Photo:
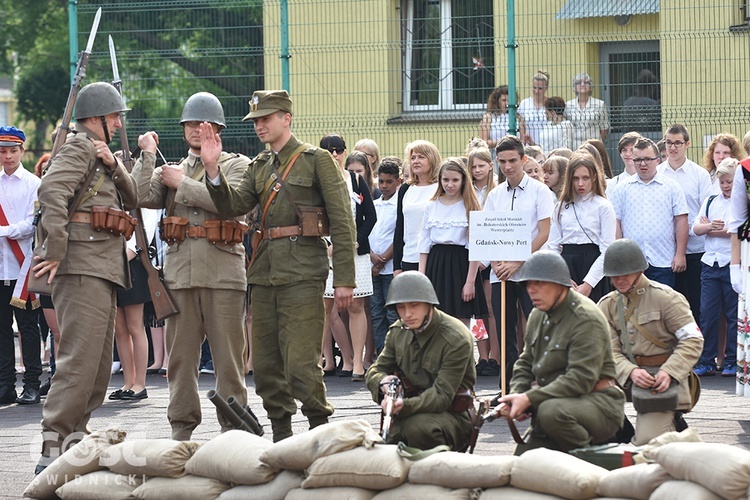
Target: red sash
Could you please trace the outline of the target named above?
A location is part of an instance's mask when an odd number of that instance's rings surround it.
[[[25,256],[18,242],[14,239],[6,238],[20,266],[22,267],[25,260]],[[24,282],[20,298],[25,302],[30,298],[32,301],[36,300],[35,294],[28,292],[28,273],[23,278],[19,275],[19,279],[24,279]],[[9,223],[0,204],[0,226],[9,226]]]

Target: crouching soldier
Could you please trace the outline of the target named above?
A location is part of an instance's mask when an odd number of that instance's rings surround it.
[[[649,266],[639,246],[633,240],[621,239],[608,246],[604,261],[604,275],[610,277],[616,290],[601,299],[599,306],[606,316],[609,326],[618,382],[627,390],[632,388],[632,398],[637,411],[637,420],[633,444],[640,445],[663,433],[686,427],[680,413],[690,410],[697,399],[697,394],[692,396],[688,379],[702,352],[703,338],[684,296],[665,285],[648,279],[642,272]],[[699,392],[699,383],[695,377],[693,389]]]
[[[509,394],[500,398],[497,411],[507,418],[523,420],[532,416],[530,440],[516,448],[517,455],[533,448],[543,447],[564,451],[606,442],[616,434],[624,419],[624,393],[615,384],[615,369],[606,320],[601,312],[591,300],[571,289],[571,279],[567,265],[559,254],[548,251],[540,251],[533,254],[523,265],[519,281],[525,282],[528,293],[535,307],[528,318],[524,350],[515,364]]]
[[[476,379],[471,334],[462,322],[433,307],[439,303],[433,287],[427,276],[416,271],[406,271],[394,278],[389,290],[386,306],[396,309],[400,319],[392,325],[386,337],[385,346],[377,360],[367,371],[366,382],[375,402],[381,403],[385,413],[388,400],[384,396],[392,379],[400,378],[404,395],[392,402],[393,425],[387,438],[388,443],[403,442],[412,447],[427,449],[440,445],[447,445],[459,452],[467,447],[472,429],[472,422],[469,409],[473,407],[473,389]]]

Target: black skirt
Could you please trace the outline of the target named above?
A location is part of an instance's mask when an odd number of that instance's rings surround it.
[[[593,264],[600,255],[600,251],[598,245],[594,244],[564,244],[561,255],[567,264],[571,275],[571,279],[580,285],[588,273]],[[609,293],[611,289],[608,278],[603,277],[597,285],[593,288],[589,297],[592,301],[597,302],[605,295]]]
[[[488,318],[488,311],[480,274],[477,273],[474,284],[475,296],[471,301],[466,302],[462,300],[462,290],[467,278],[469,265],[468,250],[464,246],[456,245],[435,245],[431,248],[427,261],[426,273],[433,285],[440,303],[437,307],[444,312],[456,318]]]
[[[148,275],[139,257],[135,257],[129,261],[130,272],[131,276],[131,288],[128,290],[117,288],[117,305],[122,306],[144,304],[151,301],[150,292],[148,286]]]

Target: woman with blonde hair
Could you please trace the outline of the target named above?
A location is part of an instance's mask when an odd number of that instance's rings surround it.
[[[546,110],[545,106],[546,94],[549,83],[549,74],[541,69],[533,76],[532,85],[532,96],[522,100],[518,108],[518,113],[523,117],[526,127],[526,133],[523,137],[523,141],[527,144],[533,145],[539,143],[540,134],[547,121]]]
[[[605,251],[615,239],[616,231],[616,218],[612,204],[605,197],[600,168],[592,155],[584,152],[576,152],[570,159],[567,167],[562,195],[553,212],[547,248],[562,255],[570,270],[573,289],[590,298],[596,302],[609,291],[607,280],[603,278],[603,264]]]
[[[368,157],[371,174],[372,179],[368,181],[368,185],[372,185],[372,183],[376,181],[378,169],[381,162],[381,157],[378,144],[374,140],[367,138],[359,139],[355,144],[354,151],[362,151]]]
[[[569,160],[563,156],[551,156],[546,160],[542,166],[543,174],[543,181],[550,189],[554,193],[555,201],[559,200],[565,183],[565,175]]]

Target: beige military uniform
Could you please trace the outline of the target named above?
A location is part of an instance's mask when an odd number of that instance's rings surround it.
[[[628,349],[624,342],[629,342],[632,355],[637,359],[667,355],[667,359],[659,368],[667,373],[680,384],[678,410],[688,410],[692,407],[687,377],[702,353],[703,339],[693,317],[687,301],[684,296],[665,285],[648,279],[644,275],[633,289],[624,296],[615,290],[603,298],[599,304],[609,324],[618,383],[625,387],[631,384],[630,375],[639,366],[628,359]],[[657,435],[674,429],[672,412],[638,414],[634,444],[644,444]],[[626,324],[628,332],[623,332],[618,314],[617,300],[623,300],[624,314],[628,315],[628,308],[635,308]],[[656,345],[639,332],[636,324],[647,331],[654,338],[667,345],[666,349]]]
[[[167,319],[166,326],[170,399],[168,413],[173,439],[188,440],[201,420],[200,397],[197,390],[198,368],[201,344],[207,337],[211,348],[216,378],[216,391],[225,399],[232,396],[245,406],[247,398],[244,371],[247,348],[244,327],[246,282],[244,265],[245,253],[242,243],[228,245],[211,243],[205,238],[187,237],[183,242],[169,245],[165,252],[164,281],[180,311],[178,315]],[[155,154],[143,152],[132,172],[138,182],[139,204],[145,208],[167,208],[168,214],[188,219],[190,227],[203,225],[206,220],[221,219],[205,186],[204,169],[199,157],[191,154],[179,164],[186,174],[176,190],[167,190],[160,181],[162,167],[155,168]],[[231,185],[238,185],[250,160],[245,156],[223,152],[219,159],[219,167]],[[218,418],[223,430],[231,428],[225,418],[218,413]]]
[[[96,189],[79,206],[76,212],[89,212],[92,206],[106,206],[119,209],[133,209],[137,203],[136,183],[120,162],[112,173],[107,173],[105,164],[96,157],[96,151],[90,139],[99,137],[79,123],[76,127],[79,133],[71,134],[52,162],[39,188],[39,200],[42,210],[41,223],[48,234],[47,238],[35,248],[35,254],[45,260],[61,261],[52,285],[52,296],[61,333],[54,380],[43,409],[43,457],[53,457],[89,432],[87,425],[92,412],[101,405],[107,390],[111,373],[116,302],[115,287],[130,287],[124,238],[105,231],[94,231],[88,223],[68,221],[68,208],[92,168],[100,170],[91,183]]]

